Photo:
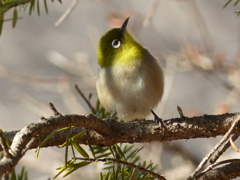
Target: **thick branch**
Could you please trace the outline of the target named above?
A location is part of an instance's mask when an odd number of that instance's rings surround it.
[[[206,115],[197,117],[187,118],[187,116],[183,122],[180,118],[169,119],[164,121],[167,128],[161,128],[152,120],[147,121],[122,123],[112,120],[103,121],[95,116],[83,115],[68,115],[46,118],[46,122],[38,122],[43,125],[43,127],[40,132],[35,133],[41,135],[40,140],[45,138],[52,130],[63,127],[74,126],[79,128],[72,128],[72,136],[86,129],[81,127],[86,127],[92,129],[86,134],[77,139],[80,144],[86,144],[86,141],[92,145],[109,146],[118,143],[137,143],[157,141],[169,141],[182,139],[203,138],[215,137],[219,135],[224,135],[228,130],[233,122],[239,115],[239,113],[231,113],[233,114],[213,115]],[[56,133],[45,145],[47,147],[60,145],[65,142],[67,132]],[[4,132],[11,144],[13,138],[18,131],[14,131],[10,132]],[[238,127],[232,133],[239,134]],[[38,126],[38,123],[29,125],[30,126]],[[37,141],[33,147],[33,148],[37,147]],[[95,120],[97,121],[90,121],[90,119]]]
[[[41,118],[39,122],[34,124],[33,123],[24,128],[16,134],[13,140],[11,145],[11,149],[9,151],[9,155],[10,153],[12,157],[10,158],[6,156],[3,157],[0,162],[0,180],[3,175],[3,174],[7,172],[11,172],[21,158],[25,154],[26,150],[25,151],[26,147],[31,148],[27,146],[29,146],[33,147],[33,143],[31,140],[36,137],[42,134],[46,133],[55,129],[58,128],[74,126],[79,126],[92,128],[99,133],[103,134],[101,135],[106,135],[110,133],[110,129],[108,123],[99,119],[92,115],[67,115],[63,116],[59,116],[51,117],[47,119],[43,118]]]
[[[74,126],[79,127],[87,127],[85,128],[75,128],[71,131],[73,135],[87,128],[93,129],[78,139],[79,143],[96,145],[107,146],[117,143],[151,142],[152,141],[168,141],[180,139],[201,138],[215,137],[219,135],[224,135],[228,130],[233,122],[239,115],[239,113],[232,113],[234,114],[214,115],[206,115],[198,117],[189,118],[185,117],[184,121],[179,118],[171,119],[165,121],[165,128],[161,128],[153,121],[134,122],[122,123],[112,120],[104,121],[92,115],[61,115],[48,118],[43,118],[37,123],[27,126],[17,133],[13,140],[9,136],[15,134],[5,132],[6,137],[12,142],[10,153],[12,154],[13,158],[4,157],[0,162],[0,176],[7,171],[11,171],[25,153],[24,149],[33,138],[36,138],[35,143],[31,141],[31,147],[33,148],[37,146],[37,139],[42,141],[46,135],[45,133],[48,133],[53,130],[58,128]],[[53,146],[62,144],[66,138],[66,134],[62,133],[58,133],[54,137],[50,139],[46,146]],[[239,125],[234,129],[233,133],[238,133]]]

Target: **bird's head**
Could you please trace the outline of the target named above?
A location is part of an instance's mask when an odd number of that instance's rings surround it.
[[[132,59],[136,59],[140,56],[141,56],[143,49],[141,45],[135,41],[132,37],[127,31],[126,29],[129,18],[127,18],[124,22],[121,28],[115,28],[105,33],[100,40],[98,47],[97,58],[98,58],[98,62],[99,64],[102,68],[111,66],[117,63],[119,63],[130,64]]]

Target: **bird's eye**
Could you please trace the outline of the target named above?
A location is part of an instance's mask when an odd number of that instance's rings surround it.
[[[116,39],[112,41],[112,44],[113,48],[119,48],[121,44],[120,40]]]

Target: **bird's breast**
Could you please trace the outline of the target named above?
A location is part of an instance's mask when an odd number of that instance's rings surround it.
[[[120,65],[117,64],[105,69],[106,77],[108,79],[108,83],[113,83],[115,87],[121,90],[121,91],[125,89],[126,88],[134,90],[135,89],[141,88],[143,85],[143,75],[140,67],[138,66]]]

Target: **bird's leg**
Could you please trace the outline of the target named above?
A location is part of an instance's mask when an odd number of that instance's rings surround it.
[[[152,109],[151,111],[154,116],[154,121],[159,124],[160,127],[164,127],[165,126],[162,119],[158,117],[154,111]]]

